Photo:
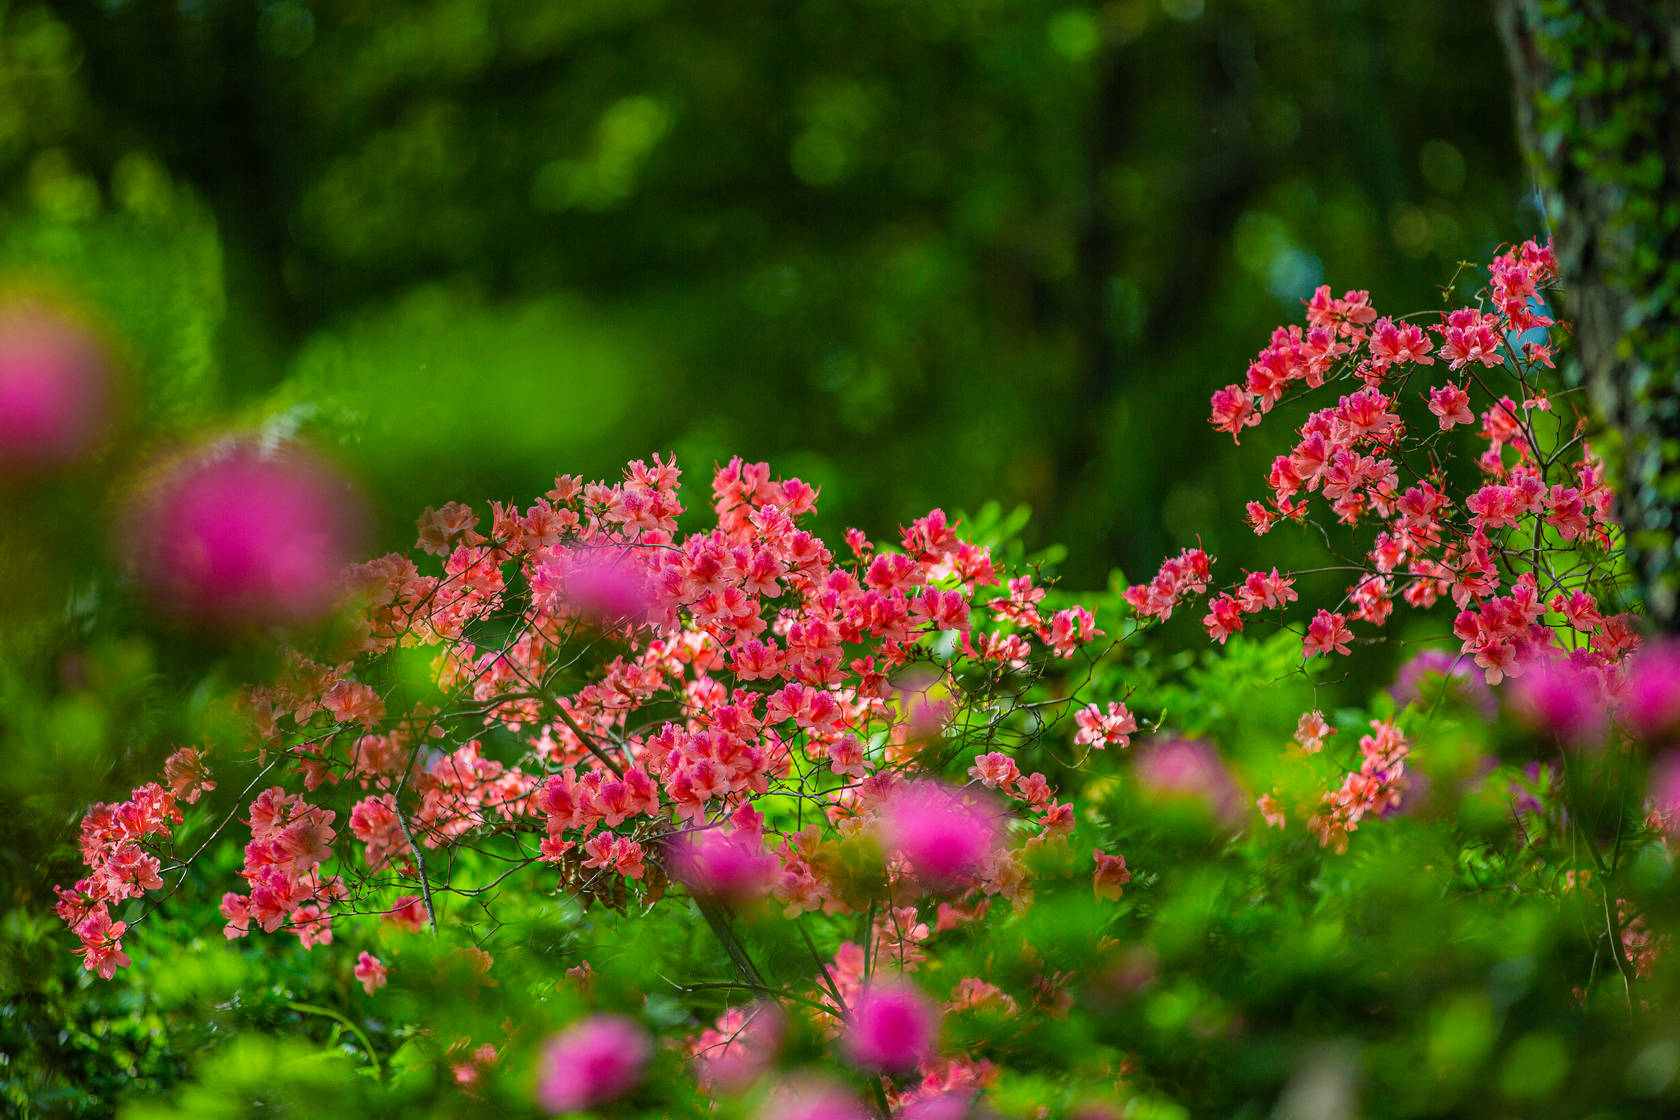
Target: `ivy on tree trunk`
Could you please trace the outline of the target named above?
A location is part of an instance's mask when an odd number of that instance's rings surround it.
[[[1515,81],[1518,125],[1537,172],[1555,240],[1583,375],[1597,408],[1615,434],[1604,449],[1621,474],[1620,518],[1627,531],[1628,552],[1653,622],[1666,631],[1680,630],[1680,537],[1676,533],[1680,501],[1680,0],[1495,0],[1496,14]]]

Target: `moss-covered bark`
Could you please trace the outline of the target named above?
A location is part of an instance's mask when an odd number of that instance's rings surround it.
[[[1518,122],[1546,199],[1567,291],[1565,313],[1574,322],[1582,371],[1600,413],[1619,437],[1619,445],[1606,448],[1620,464],[1621,508],[1629,549],[1651,619],[1666,631],[1680,628],[1680,346],[1680,0],[1494,0],[1516,86]]]

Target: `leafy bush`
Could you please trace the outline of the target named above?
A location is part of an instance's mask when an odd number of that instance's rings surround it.
[[[426,509],[415,548],[355,566],[323,615],[319,560],[345,545],[345,510],[315,462],[244,435],[183,454],[139,483],[129,506],[135,571],[87,614],[105,655],[42,703],[42,716],[100,724],[159,675],[191,696],[142,734],[155,776],[81,818],[78,870],[56,895],[87,975],[34,1006],[7,1004],[7,1094],[24,1114],[98,1113],[126,1086],[130,1116],[382,1114],[848,1117],[1657,1116],[1674,1107],[1680,1047],[1667,945],[1677,905],[1670,845],[1680,819],[1680,652],[1641,639],[1624,593],[1613,492],[1552,376],[1551,251],[1530,242],[1494,260],[1488,289],[1434,321],[1379,317],[1365,292],[1320,293],[1211,404],[1214,427],[1240,438],[1276,409],[1324,389],[1249,515],[1260,534],[1303,526],[1333,558],[1321,568],[1246,573],[1214,589],[1215,557],[1188,547],[1148,581],[1081,596],[1056,586],[1056,555],[1025,552],[1019,516],[917,517],[887,546],[854,529],[826,542],[807,528],[818,489],[735,458],[712,473],[710,513],[691,512],[675,463],[634,461],[614,484],[564,476],[532,503]],[[159,670],[117,655],[147,592],[203,644]],[[68,1008],[74,1025],[117,1000],[125,1066],[79,1073],[75,1030],[42,1028]],[[286,533],[235,532],[179,495],[225,494],[229,474],[285,517]],[[1368,696],[1331,666],[1405,652],[1393,687]],[[1197,599],[1215,647],[1183,648],[1171,617]],[[42,951],[41,907],[8,919],[13,953]]]

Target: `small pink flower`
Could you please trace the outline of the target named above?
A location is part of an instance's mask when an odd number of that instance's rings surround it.
[[[765,850],[757,837],[738,832],[726,835],[716,830],[706,830],[688,835],[672,846],[671,875],[697,896],[715,899],[736,906],[744,905],[763,897],[772,888],[777,867],[775,859]]]
[[[623,1097],[640,1083],[651,1054],[651,1045],[645,1031],[631,1020],[616,1015],[598,1014],[572,1025],[545,1044],[539,1063],[536,1099],[544,1109],[557,1114],[588,1108]]]
[[[957,884],[978,874],[997,852],[1002,842],[1001,813],[995,805],[976,792],[954,790],[931,781],[916,781],[890,793],[881,808],[875,830],[888,856],[902,856],[919,879],[932,887]]]
[[[367,994],[372,995],[375,990],[386,986],[388,978],[387,969],[380,959],[363,950],[359,955],[354,970],[355,978],[362,984]]]
[[[1123,856],[1110,855],[1099,849],[1093,849],[1095,864],[1093,883],[1095,895],[1098,899],[1118,900],[1121,896],[1123,886],[1131,880],[1131,874]]]
[[[1136,719],[1127,706],[1119,702],[1109,702],[1105,711],[1093,703],[1075,713],[1075,722],[1078,729],[1074,740],[1077,745],[1090,745],[1096,749],[1102,749],[1110,743],[1122,748],[1130,746],[1130,735],[1137,730]]]
[[[939,1014],[936,1008],[913,987],[903,983],[881,982],[864,988],[853,1003],[845,1037],[845,1049],[851,1060],[860,1067],[891,1072],[906,1072],[934,1053],[939,1027]]]
[[[0,476],[30,473],[65,466],[92,453],[109,424],[112,404],[111,370],[102,346],[89,330],[45,308],[22,305],[0,310]]]
[[[323,463],[296,448],[271,453],[252,442],[240,442],[189,456],[161,472],[130,513],[130,543],[142,580],[157,602],[193,620],[226,626],[308,622],[320,618],[333,604],[341,588],[341,574],[352,555],[359,525],[356,501],[345,481]]]

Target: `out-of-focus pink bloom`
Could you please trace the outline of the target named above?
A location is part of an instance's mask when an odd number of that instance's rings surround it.
[[[652,1050],[647,1035],[637,1024],[621,1016],[602,1014],[579,1021],[547,1042],[540,1057],[536,1095],[539,1105],[553,1113],[562,1113],[591,1107],[620,1098],[640,1084]]]
[[[1554,735],[1564,742],[1580,745],[1595,739],[1602,733],[1605,724],[1606,704],[1601,683],[1595,674],[1572,666],[1562,659],[1540,664],[1511,683],[1511,704],[1517,717],[1531,727]]]
[[[649,620],[654,598],[641,557],[631,550],[612,547],[581,547],[557,551],[544,573],[555,582],[560,600],[571,613],[599,626],[642,625]]]
[[[870,1120],[871,1114],[857,1098],[847,1090],[827,1080],[806,1078],[791,1083],[772,1095],[759,1115],[758,1120]]]
[[[740,832],[727,834],[711,829],[683,836],[671,849],[671,875],[697,896],[715,899],[736,906],[747,904],[764,896],[772,888],[777,865],[775,858],[764,850],[759,837]]]
[[[360,505],[345,479],[312,455],[296,447],[269,452],[250,442],[238,442],[194,454],[164,469],[136,503],[129,518],[130,544],[141,578],[157,602],[195,621],[221,625],[254,625],[309,622],[330,610],[341,588],[341,574],[352,557],[361,526]]]
[[[114,384],[110,364],[103,346],[90,330],[46,308],[25,303],[0,310],[0,476],[29,474],[61,467],[83,458],[95,449],[110,425]]]
[[[890,793],[882,804],[876,824],[877,835],[888,856],[903,856],[916,876],[927,885],[939,887],[953,885],[975,876],[994,857],[1002,842],[1001,810],[988,798],[975,791],[958,791],[931,781],[914,781]]]
[[[704,1031],[692,1045],[698,1081],[705,1086],[715,1086],[726,1091],[737,1092],[747,1088],[768,1070],[781,1046],[786,1032],[786,1017],[776,1005],[766,1002],[743,1008],[732,1008],[719,1019],[715,1030]]]
[[[907,1071],[932,1054],[936,1045],[940,1017],[936,1008],[913,987],[903,983],[881,982],[864,988],[854,1002],[845,1035],[845,1049],[851,1060],[860,1067],[891,1072]]]
[[[905,733],[913,740],[924,740],[938,738],[952,717],[953,707],[943,675],[923,665],[915,665],[893,680]]]
[[[1425,649],[1412,658],[1399,670],[1389,692],[1398,705],[1416,704],[1428,708],[1447,696],[1457,697],[1474,707],[1484,718],[1492,720],[1498,712],[1491,691],[1479,673],[1473,672],[1473,660],[1463,655],[1437,649]]]
[[[1680,730],[1680,647],[1670,641],[1647,645],[1632,659],[1626,696],[1622,708],[1622,718],[1634,735],[1647,741],[1671,737]]]
[[[974,1091],[953,1091],[913,1102],[903,1108],[898,1114],[898,1120],[973,1120],[975,1115],[971,1110],[975,1097]]]
[[[1144,793],[1157,800],[1183,801],[1195,804],[1217,820],[1231,825],[1241,820],[1245,801],[1229,772],[1214,749],[1203,742],[1179,739],[1152,744],[1138,755],[1133,770]]]

